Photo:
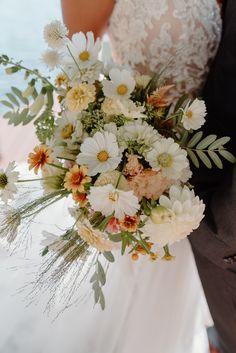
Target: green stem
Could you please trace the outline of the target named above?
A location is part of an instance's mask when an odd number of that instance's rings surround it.
[[[80,72],[81,72],[80,68],[73,55],[68,45],[67,44],[67,48],[71,56],[79,71]]]
[[[61,166],[51,163],[47,163],[47,165],[52,166],[54,167],[68,172],[70,170],[67,168],[65,168]]]
[[[34,75],[40,79],[44,84],[45,82],[55,90],[56,90],[56,88],[47,78],[42,76],[37,70],[28,69],[28,68],[24,66],[19,63],[15,63],[14,61],[10,60],[8,60],[7,64],[13,65],[18,68],[26,71],[33,75]]]

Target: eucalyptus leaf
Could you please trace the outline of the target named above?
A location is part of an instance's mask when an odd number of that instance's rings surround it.
[[[105,251],[107,252],[103,252],[103,256],[107,259],[106,260],[112,263],[115,261],[114,254],[113,256],[112,252]]]
[[[100,262],[98,260],[97,265],[97,272],[98,278],[101,284],[104,285],[105,285],[106,281],[106,275],[104,270]]]
[[[195,134],[194,135],[190,140],[187,145],[188,148],[191,148],[195,146],[201,139],[203,135],[203,133],[204,132],[200,131]]]
[[[219,152],[220,155],[224,158],[231,163],[236,163],[236,159],[233,154],[228,151],[224,149],[220,149]]]
[[[105,298],[103,293],[101,290],[99,302],[103,311],[105,308]]]
[[[223,164],[221,160],[217,154],[213,151],[208,151],[208,153],[210,157],[215,164],[219,169],[223,169]]]
[[[206,154],[202,151],[201,150],[197,150],[196,152],[198,156],[207,168],[211,169],[212,168],[212,164],[210,160]]]
[[[187,148],[187,152],[189,156],[189,157],[196,168],[199,168],[200,166],[198,158],[197,159],[196,155],[191,149]]]
[[[213,135],[210,135],[206,137],[200,142],[197,144],[196,149],[204,149],[214,142],[217,138],[217,136],[212,134]]]
[[[225,144],[230,141],[230,137],[226,137],[228,136],[224,137],[218,139],[210,145],[208,149],[211,150],[215,150],[219,148]]]
[[[97,304],[99,300],[102,293],[101,288],[98,286],[96,286],[94,290],[94,298],[95,304]]]

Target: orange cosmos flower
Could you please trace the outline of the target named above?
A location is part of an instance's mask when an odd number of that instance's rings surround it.
[[[73,194],[73,198],[76,203],[79,203],[80,207],[85,207],[88,201],[87,196],[87,194],[83,193],[76,192],[74,193]]]
[[[139,223],[139,217],[137,216],[131,216],[125,215],[125,218],[121,221],[120,222],[120,227],[123,231],[134,232],[136,231]]]
[[[81,166],[75,165],[66,173],[64,186],[66,189],[75,193],[75,192],[84,193],[85,190],[84,187],[85,184],[90,182],[91,181],[91,177],[87,176],[87,170],[88,170],[85,166]]]
[[[34,169],[35,174],[37,174],[40,167],[41,168],[43,169],[47,163],[52,163],[53,161],[52,157],[51,156],[52,150],[45,145],[39,145],[41,146],[37,146],[34,148],[34,152],[30,153],[28,157],[29,169],[29,170]]]

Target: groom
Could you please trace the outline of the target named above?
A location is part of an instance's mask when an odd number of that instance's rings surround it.
[[[224,171],[217,170],[209,172],[205,170],[195,171],[195,181],[196,189],[203,197],[207,206],[205,220],[200,227],[190,238],[201,279],[212,316],[219,336],[221,353],[236,353],[236,166],[225,165]],[[236,157],[236,0],[224,0],[223,23],[223,32],[222,39],[217,56],[212,66],[204,91],[203,95],[207,105],[208,112],[205,134],[215,133],[221,136],[231,136],[231,141],[227,147]]]

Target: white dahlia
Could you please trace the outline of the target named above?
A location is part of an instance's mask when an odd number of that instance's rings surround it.
[[[117,100],[117,105],[120,110],[120,114],[124,115],[126,118],[131,119],[137,119],[144,118],[145,116],[144,112],[145,110],[144,106],[137,106],[134,102],[129,99],[128,100],[118,101]]]
[[[204,216],[204,212],[205,206],[198,196],[195,196],[194,191],[185,186],[183,188],[175,186],[171,186],[169,193],[169,197],[162,195],[159,200],[160,206],[153,210],[150,217],[142,229],[143,233],[149,237],[151,241],[161,246],[170,245],[187,237],[191,232],[199,227],[200,223]]]
[[[93,137],[89,137],[85,139],[81,146],[79,154],[76,161],[80,165],[86,165],[88,168],[88,175],[93,176],[99,173],[115,170],[119,164],[121,160],[121,154],[118,145],[116,137],[114,134],[106,131],[103,132],[96,132]]]
[[[181,176],[183,171],[189,164],[187,157],[187,152],[179,147],[179,145],[171,138],[162,138],[153,145],[153,149],[146,154],[146,159],[154,170],[159,171],[160,169],[163,173],[163,175],[171,179],[179,179]]]
[[[137,143],[140,147],[141,148],[140,153],[142,153],[146,152],[151,149],[156,142],[160,140],[160,134],[154,128],[144,121],[136,120],[135,121],[126,123],[125,125],[119,128],[119,133],[118,131],[119,138],[119,142],[124,148],[128,148],[129,142],[133,142]]]
[[[8,166],[5,171],[2,169],[0,169],[0,198],[3,202],[7,203],[9,199],[14,199],[14,195],[17,191],[17,189],[15,183],[16,183],[18,179],[19,173],[15,171],[15,162],[12,162],[8,164]]]
[[[109,74],[110,80],[103,80],[103,91],[105,96],[110,98],[121,99],[128,99],[130,96],[135,87],[135,81],[130,71],[124,69],[122,70],[117,69],[119,68],[114,68],[110,70]]]
[[[199,129],[205,122],[205,117],[207,114],[205,102],[202,100],[196,99],[192,102],[192,104],[190,100],[183,111],[183,113],[182,122],[185,129],[188,130],[192,129],[195,130]]]
[[[66,36],[68,35],[68,30],[65,26],[61,21],[55,20],[49,24],[44,27],[44,38],[49,47],[53,49],[59,49],[63,47],[68,39],[67,38]]]
[[[113,185],[109,184],[104,186],[94,187],[90,187],[90,194],[88,195],[88,199],[90,203],[93,210],[101,212],[104,216],[108,216],[114,213],[114,217],[121,220],[125,217],[125,215],[133,216],[136,214],[140,207],[138,199],[134,194],[133,191],[124,191],[116,189]]]
[[[42,58],[43,63],[51,70],[52,70],[61,65],[62,61],[62,54],[55,50],[48,49],[43,53]]]
[[[78,114],[67,111],[63,112],[63,113],[61,118],[58,118],[56,122],[57,124],[55,131],[55,140],[58,142],[62,141],[67,142],[80,142],[83,135],[83,126],[81,122],[78,117]]]

